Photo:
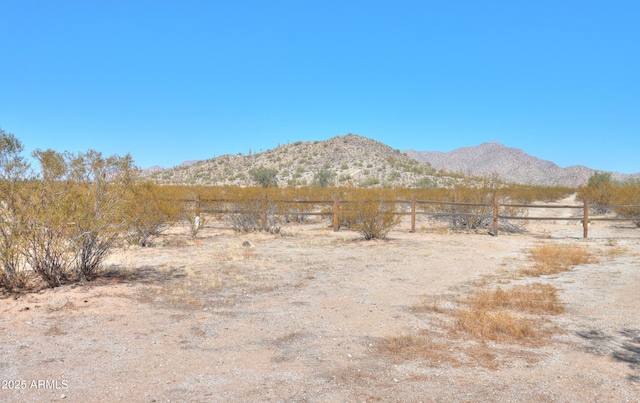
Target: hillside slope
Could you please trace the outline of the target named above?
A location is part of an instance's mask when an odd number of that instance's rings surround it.
[[[374,140],[353,134],[343,136],[338,136],[325,141],[299,142],[283,145],[267,151],[251,155],[225,155],[218,157],[168,169],[149,172],[148,176],[159,183],[170,184],[237,185],[244,186],[254,184],[250,173],[251,169],[264,168],[277,170],[277,181],[279,186],[294,185],[311,185],[320,170],[329,171],[331,178],[330,185],[380,186],[428,186],[444,184],[447,179],[436,175],[433,169],[384,144]]]

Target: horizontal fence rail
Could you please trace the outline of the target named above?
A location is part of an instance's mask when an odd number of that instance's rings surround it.
[[[176,199],[172,201],[194,204],[195,217],[199,217],[201,213],[216,214],[243,214],[239,210],[203,208],[210,204],[239,203],[251,202],[262,203],[262,223],[265,227],[267,213],[267,204],[271,203],[325,205],[332,206],[331,211],[294,211],[289,214],[297,216],[333,216],[333,226],[336,233],[339,229],[340,205],[356,203],[377,203],[410,205],[410,212],[404,211],[394,213],[403,216],[411,216],[411,232],[415,232],[415,226],[416,216],[423,215],[434,217],[473,217],[493,219],[493,228],[492,235],[498,236],[498,220],[549,221],[582,221],[584,238],[588,238],[588,228],[591,221],[640,221],[640,217],[589,217],[589,202],[585,199],[582,205],[545,205],[500,203],[496,197],[492,204],[484,203],[450,202],[427,200],[416,200],[414,196],[409,200],[387,200],[365,201],[340,200],[337,196],[332,200],[284,200],[263,198],[249,199],[201,199],[197,194],[195,199]],[[568,209],[583,210],[582,217],[536,217],[504,215],[500,214],[500,208],[515,208],[534,209],[538,208],[553,209]],[[416,211],[417,205],[453,206],[468,207],[483,207],[492,210],[492,214],[478,214],[452,211],[444,212]],[[604,206],[611,209],[620,208],[640,209],[640,205],[629,205],[615,206]]]

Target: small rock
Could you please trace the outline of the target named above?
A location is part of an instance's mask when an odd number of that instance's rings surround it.
[[[253,245],[248,241],[244,241],[242,244],[243,247],[253,247]]]

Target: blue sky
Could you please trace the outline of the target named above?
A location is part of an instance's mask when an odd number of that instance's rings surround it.
[[[0,127],[21,139],[29,151],[39,147],[78,152],[92,148],[107,154],[131,154],[139,166],[174,166],[186,160],[206,159],[224,154],[264,150],[289,142],[326,139],[351,132],[378,140],[400,150],[446,151],[494,140],[565,167],[580,164],[596,169],[633,173],[640,171],[640,1],[539,0],[531,1],[337,1],[327,0],[271,1],[118,0],[72,1],[0,0]]]

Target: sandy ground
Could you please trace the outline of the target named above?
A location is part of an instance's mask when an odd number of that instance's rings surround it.
[[[323,223],[288,226],[282,236],[260,234],[238,235],[214,223],[202,232],[195,244],[178,228],[160,239],[156,247],[121,249],[108,258],[105,277],[90,283],[64,287],[2,300],[0,327],[1,379],[0,402],[68,401],[73,402],[188,402],[271,401],[369,402],[380,401],[418,402],[479,401],[513,402],[640,401],[640,231],[628,223],[595,223],[590,229],[590,238],[584,241],[580,224],[563,221],[530,222],[526,233],[495,236],[479,233],[455,233],[434,229],[426,218],[419,220],[417,233],[409,233],[407,221],[393,231],[387,241],[362,241],[351,231],[334,232]],[[600,262],[576,267],[567,272],[535,279],[556,286],[566,310],[562,314],[545,317],[546,325],[557,330],[545,343],[502,343],[475,340],[442,330],[447,315],[415,309],[426,301],[438,301],[445,308],[474,288],[527,282],[517,273],[531,264],[526,251],[535,246],[550,242],[585,245],[600,257]],[[423,334],[434,338],[434,352],[409,359],[399,359],[381,349],[391,337]],[[534,214],[565,216],[574,212],[551,209]]]

